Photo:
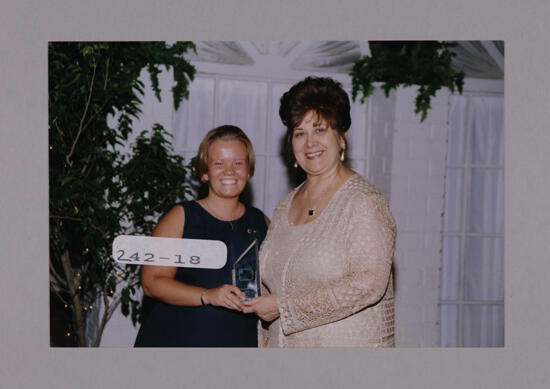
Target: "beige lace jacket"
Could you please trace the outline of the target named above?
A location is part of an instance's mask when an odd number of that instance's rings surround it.
[[[391,267],[396,235],[396,226],[386,201],[373,185],[356,173],[349,178],[333,196],[328,205],[316,219],[306,224],[293,226],[288,223],[288,210],[297,188],[284,197],[276,207],[271,225],[260,252],[260,270],[263,294],[273,293],[278,295],[280,317],[265,328],[266,324],[259,326],[259,347],[320,347],[341,346],[386,347],[394,346],[394,298]]]

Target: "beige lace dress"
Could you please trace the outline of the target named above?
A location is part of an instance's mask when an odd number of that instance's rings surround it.
[[[320,347],[343,346],[368,347],[394,347],[394,298],[391,267],[395,244],[396,230],[395,223],[386,201],[373,185],[356,173],[342,185],[319,216],[309,223],[293,226],[288,223],[289,206],[299,186],[285,196],[276,207],[269,231],[260,251],[260,270],[263,294],[272,293],[277,294],[280,316],[267,327],[259,326],[259,347]]]

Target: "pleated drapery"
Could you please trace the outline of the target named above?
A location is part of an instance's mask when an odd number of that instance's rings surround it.
[[[445,206],[443,220],[443,245],[441,275],[440,314],[440,346],[490,347],[504,346],[504,150],[503,97],[465,95],[450,97],[449,126],[445,194]]]

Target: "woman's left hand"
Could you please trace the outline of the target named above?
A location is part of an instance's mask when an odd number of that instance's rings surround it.
[[[261,296],[248,300],[246,300],[242,303],[246,306],[243,310],[244,313],[256,313],[257,316],[264,321],[269,322],[273,321],[279,317],[279,313],[277,299],[277,295],[273,294],[268,294],[270,295]]]

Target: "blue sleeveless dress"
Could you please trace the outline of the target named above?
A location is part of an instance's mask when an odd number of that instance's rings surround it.
[[[170,305],[148,297],[148,301],[144,303],[144,320],[136,338],[134,347],[257,347],[257,317],[253,314],[246,315],[240,312],[220,307],[206,306],[191,307]],[[212,216],[195,201],[187,201],[180,204],[185,212],[184,238],[221,240],[227,245],[227,263],[222,269],[202,269],[178,268],[174,279],[187,284],[207,288],[214,288],[223,284],[232,284],[231,268],[234,262],[256,237],[260,244],[265,237],[267,230],[264,214],[257,208],[247,206],[242,217],[232,222],[222,221]]]

